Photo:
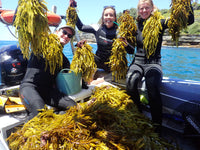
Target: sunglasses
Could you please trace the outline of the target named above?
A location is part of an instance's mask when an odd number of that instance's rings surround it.
[[[63,34],[68,36],[68,38],[72,38],[73,36],[73,35],[68,33],[66,30],[62,30],[62,32]]]
[[[106,8],[115,8],[115,6],[114,5],[110,5],[108,6],[104,6],[104,10]]]

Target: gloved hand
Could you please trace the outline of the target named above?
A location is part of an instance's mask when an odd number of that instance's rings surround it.
[[[70,0],[69,2],[69,6],[72,7],[77,7],[77,2],[74,0]]]
[[[120,40],[123,41],[124,47],[128,46],[128,43],[125,37],[119,37]]]

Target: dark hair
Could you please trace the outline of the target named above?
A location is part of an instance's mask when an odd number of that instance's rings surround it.
[[[122,11],[124,12],[122,13],[127,13],[125,12],[129,13],[131,12],[127,9]]]
[[[114,14],[116,19],[115,18],[115,22],[117,22],[117,18],[116,11],[114,7],[115,6],[107,6],[105,7],[104,8],[102,13],[101,22],[101,26],[105,25],[104,24],[104,14],[105,10],[110,8],[110,9],[114,10]],[[114,26],[117,26],[115,23]]]

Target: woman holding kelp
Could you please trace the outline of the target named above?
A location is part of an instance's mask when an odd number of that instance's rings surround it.
[[[127,74],[126,83],[127,87],[126,88],[128,93],[136,104],[138,105],[139,110],[141,110],[140,97],[138,89],[138,84],[144,76],[145,77],[145,81],[148,94],[148,98],[152,117],[152,121],[157,125],[157,130],[159,133],[161,129],[162,119],[162,102],[160,94],[160,90],[159,90],[162,78],[161,55],[162,36],[163,36],[165,29],[169,28],[169,32],[172,36],[174,41],[178,42],[177,41],[179,35],[181,30],[194,22],[194,18],[193,11],[190,0],[172,0],[171,14],[170,19],[164,19],[158,11],[152,0],[139,0],[137,8],[138,9],[137,26],[137,33],[136,37],[137,49],[134,59],[129,69]]]

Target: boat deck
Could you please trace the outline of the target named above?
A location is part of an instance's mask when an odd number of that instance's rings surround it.
[[[183,129],[185,124],[184,123],[178,124],[181,126],[179,126],[175,123],[169,119],[170,120],[164,120],[163,122],[162,133],[162,137],[173,143],[177,143],[181,148],[183,150],[198,150],[200,146],[200,138],[199,136],[195,137],[196,136],[189,136],[185,134]],[[10,115],[7,115],[3,114],[5,115],[0,115],[0,123],[1,121],[0,128],[1,137],[0,148],[2,150],[9,150],[7,146],[6,138],[10,135],[10,133],[14,131],[14,128],[24,123],[24,121],[16,118]],[[109,85],[121,87],[123,89],[125,89],[125,81],[123,80],[117,83],[116,82],[112,82],[112,79],[110,75],[109,75],[104,78],[105,80],[97,82],[88,86],[90,88],[86,89],[82,89],[81,92],[74,95],[69,96],[77,102],[85,102],[83,101],[92,95],[93,90],[96,86]],[[146,116],[150,118],[151,117],[149,112],[147,111],[143,111],[143,112]],[[191,130],[187,132],[192,132],[192,129],[188,129]]]

